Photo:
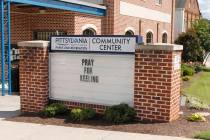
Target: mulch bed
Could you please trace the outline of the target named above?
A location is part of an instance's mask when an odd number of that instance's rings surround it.
[[[163,135],[170,136],[187,137],[191,138],[193,137],[201,131],[205,131],[210,130],[210,116],[207,117],[207,122],[190,122],[186,120],[186,116],[190,114],[195,112],[199,112],[199,111],[182,108],[183,114],[177,121],[174,121],[170,123],[150,123],[138,122],[130,124],[124,124],[118,125],[110,124],[106,122],[99,118],[97,118],[94,120],[77,123],[66,121],[66,117],[52,118],[44,118],[38,115],[23,115],[16,117],[8,119],[6,120],[10,121],[21,122],[31,123],[35,123],[49,125],[67,126],[69,127],[90,128],[104,130],[120,131],[125,132],[142,133],[146,134]]]

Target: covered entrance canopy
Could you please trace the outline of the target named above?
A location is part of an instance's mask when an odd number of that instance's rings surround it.
[[[0,39],[0,44],[1,50],[0,48],[1,54],[0,52],[1,58],[0,56],[1,62],[1,76],[0,80],[1,80],[2,95],[4,96],[6,93],[5,86],[7,82],[8,84],[8,94],[10,95],[12,94],[11,65],[11,53],[10,55],[11,49],[11,39],[10,22],[11,18],[9,17],[11,16],[10,9],[11,4],[16,4],[31,5],[41,7],[51,8],[70,11],[83,13],[88,14],[90,14],[100,16],[105,16],[106,12],[106,8],[107,7],[96,4],[80,0],[74,1],[76,0],[0,0],[0,13],[1,21],[0,25],[1,30]]]

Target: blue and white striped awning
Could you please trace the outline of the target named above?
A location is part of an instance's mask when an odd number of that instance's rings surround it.
[[[6,0],[8,1],[16,3],[28,4],[31,5],[44,7],[65,10],[77,12],[89,14],[101,16],[105,16],[106,14],[106,7],[98,4],[93,3],[80,0]]]

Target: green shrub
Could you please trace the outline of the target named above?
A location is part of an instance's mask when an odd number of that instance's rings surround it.
[[[189,81],[190,79],[190,77],[189,76],[186,76],[182,77],[182,80],[185,81]]]
[[[104,115],[105,120],[109,122],[118,124],[121,123],[125,123],[133,121],[135,119],[136,113],[134,109],[130,107],[126,104],[119,104],[121,105],[116,105],[109,108],[105,111],[105,117]]]
[[[55,103],[48,105],[43,111],[43,115],[47,117],[54,117],[59,115],[63,115],[67,113],[68,111],[67,107],[65,105],[57,103]]]
[[[198,73],[202,71],[203,71],[204,67],[200,65],[196,65],[195,68],[195,72]]]
[[[198,113],[195,113],[191,115],[187,118],[188,121],[197,122],[205,122],[206,120],[206,119],[203,115]]]
[[[195,69],[191,66],[185,65],[187,64],[182,64],[182,71],[181,69],[182,73],[182,76],[193,76],[195,73]]]
[[[191,30],[184,33],[180,34],[178,38],[175,42],[177,44],[183,45],[183,51],[182,58],[184,62],[203,62],[203,53],[204,49],[202,48],[200,38],[199,40],[198,36],[195,31]]]
[[[203,101],[197,98],[193,97],[187,97],[187,106],[190,108],[199,110],[204,109],[209,109],[209,105]]]
[[[206,132],[202,132],[194,137],[197,139],[199,139],[210,140],[210,131],[204,131]]]
[[[210,72],[210,68],[203,68],[203,71],[206,72]]]
[[[70,113],[70,119],[73,121],[82,121],[92,119],[94,118],[96,114],[95,110],[88,108],[86,109],[72,109]]]

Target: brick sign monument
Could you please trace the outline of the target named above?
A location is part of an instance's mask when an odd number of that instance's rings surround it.
[[[122,103],[127,103],[137,111],[137,118],[141,120],[145,120],[163,122],[173,121],[179,117],[180,97],[180,71],[182,46],[169,44],[151,45],[142,46],[136,45],[136,37],[114,36],[96,36],[92,37],[72,36],[68,37],[52,37],[51,42],[45,41],[28,41],[18,43],[20,50],[20,85],[21,111],[26,113],[39,112],[50,102],[57,102],[65,104],[70,108],[80,107],[85,108],[89,107],[94,109],[99,113],[103,113],[105,109],[109,106]]]

